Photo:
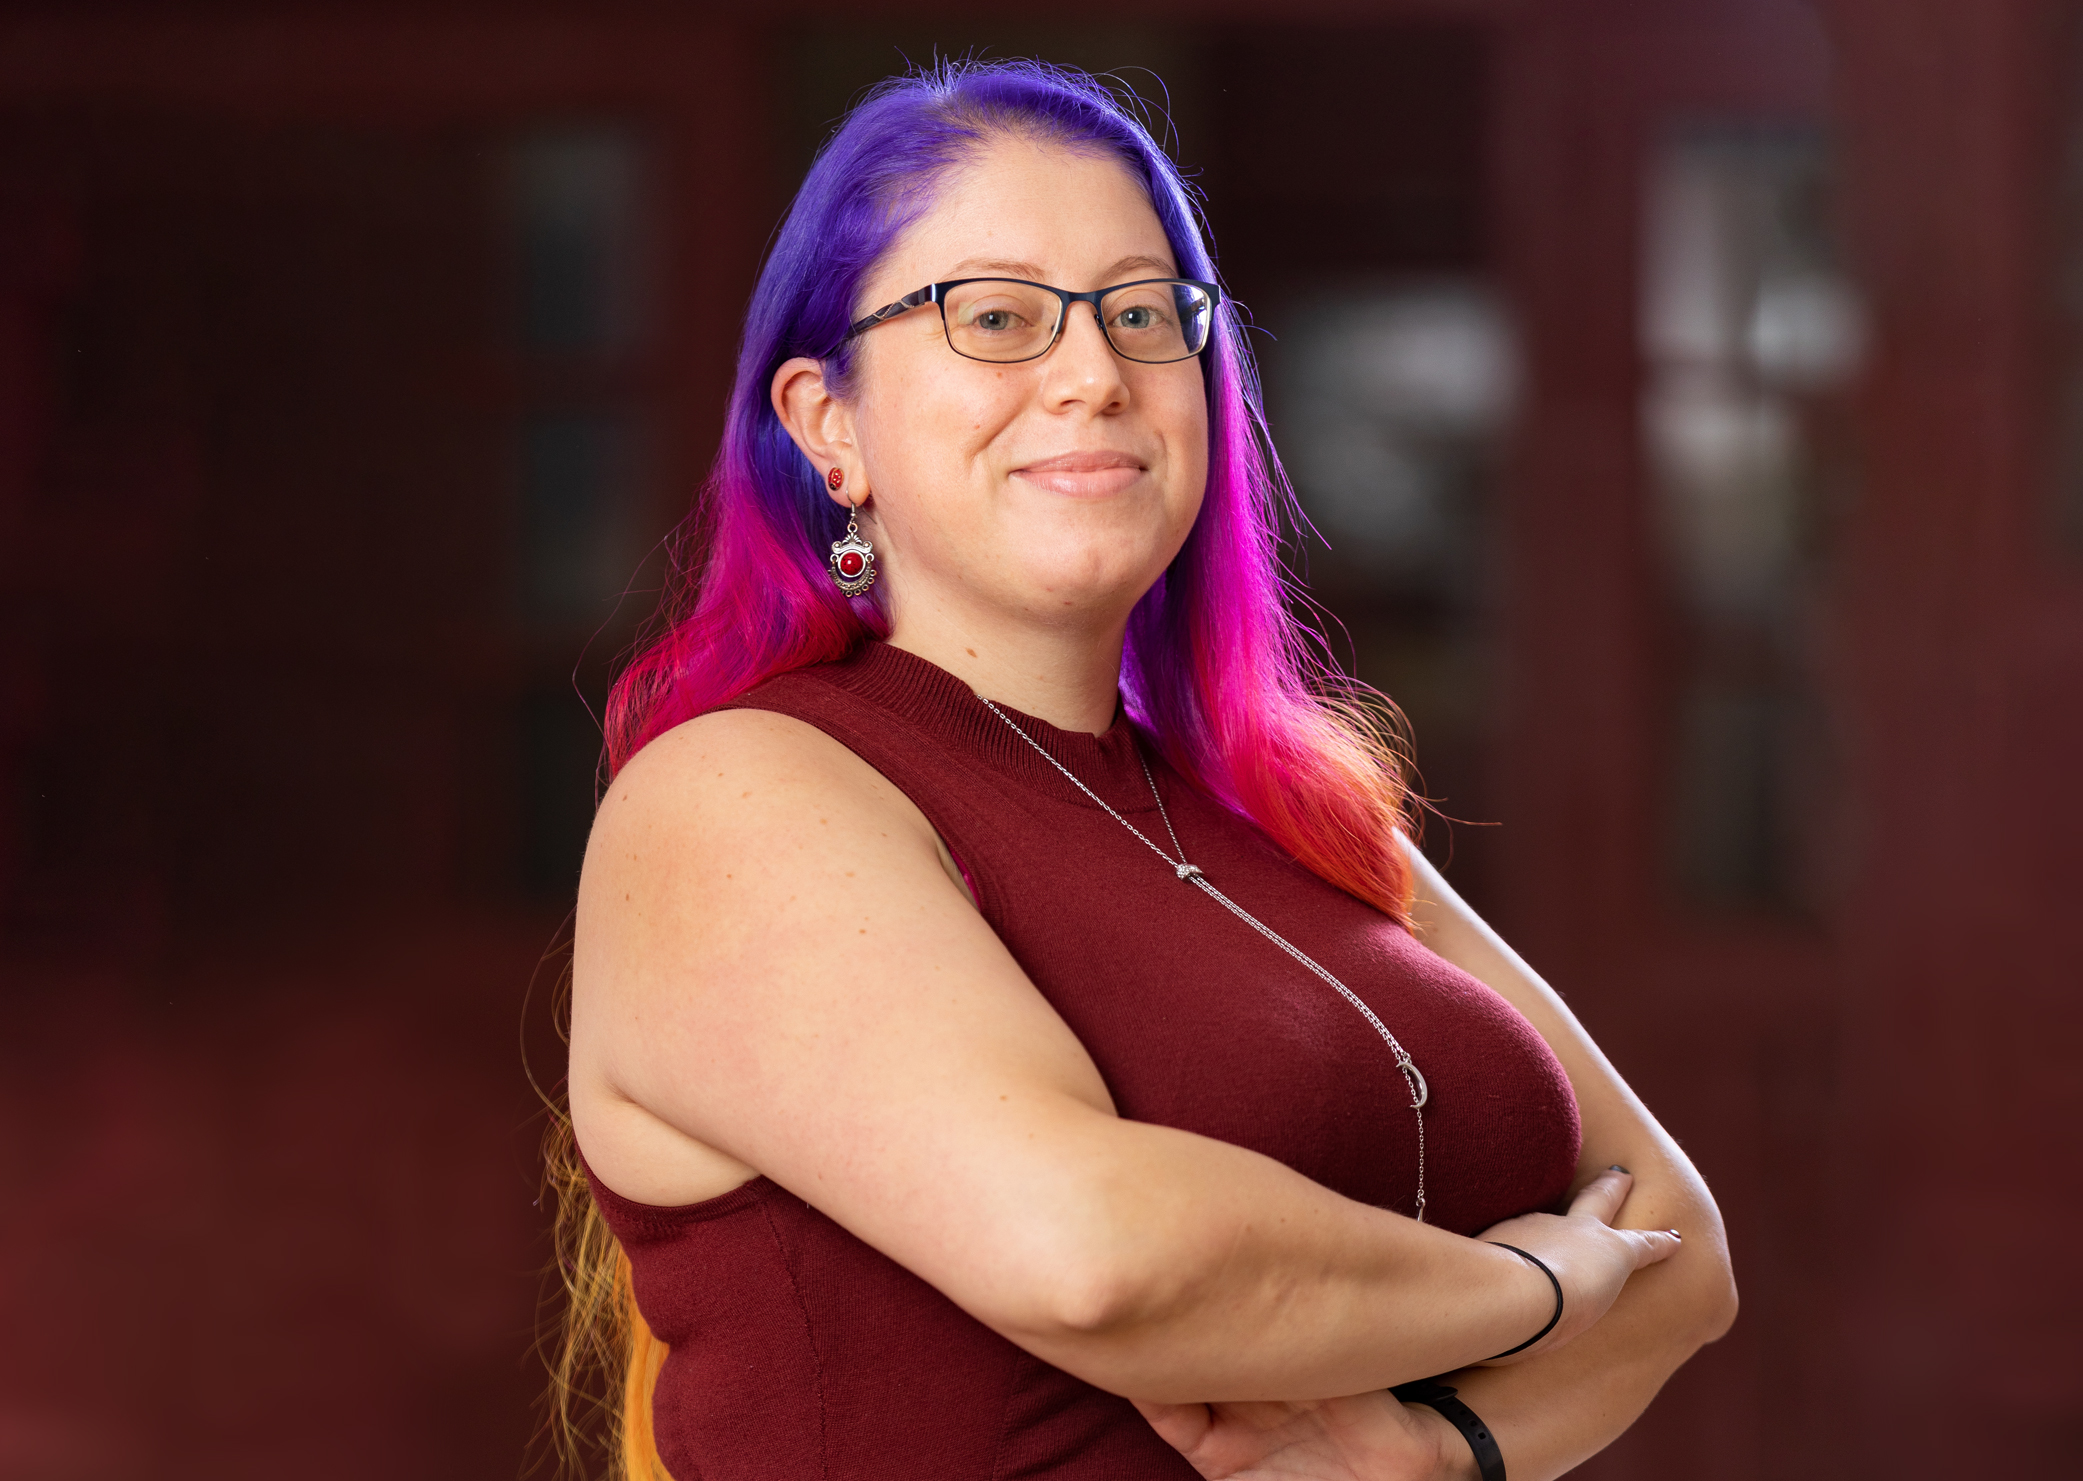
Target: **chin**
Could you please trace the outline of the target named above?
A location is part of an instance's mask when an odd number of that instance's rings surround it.
[[[1029,560],[1022,565],[1018,605],[1039,618],[1065,619],[1124,613],[1151,587],[1164,569],[1165,561],[1123,562],[1119,546],[1106,552],[1086,552],[1083,559]]]
[[[1029,510],[1009,528],[1002,526],[995,533],[996,542],[1009,553],[1008,567],[1029,573],[1037,585],[1098,591],[1143,579],[1145,587],[1157,578],[1184,541],[1192,522],[1190,514],[1182,523],[1154,500],[1132,502],[1125,500],[1112,503],[1065,504],[1039,516]]]

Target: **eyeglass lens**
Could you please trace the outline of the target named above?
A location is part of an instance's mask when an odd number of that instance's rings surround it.
[[[1034,358],[1049,350],[1064,302],[1045,289],[1011,280],[977,280],[949,289],[941,300],[949,344],[959,353],[978,360],[1010,362]],[[1205,347],[1212,317],[1210,295],[1194,285],[1174,280],[1127,285],[1106,295],[1100,303],[1100,325],[1114,349],[1126,359],[1147,363],[1162,363],[1189,358]]]

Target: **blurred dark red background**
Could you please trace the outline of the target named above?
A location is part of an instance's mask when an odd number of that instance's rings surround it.
[[[1258,323],[1275,430],[1320,541],[1295,544],[1349,661],[1405,704],[1438,808],[1427,845],[1569,999],[1717,1188],[1731,1229],[1745,1314],[1588,1473],[1603,1478],[2068,1475],[2083,1444],[2083,1302],[2076,1264],[2083,848],[2083,40],[2073,0],[1120,0],[1107,6],[339,3],[10,5],[0,12],[0,1422],[1,1478],[509,1476],[523,1468],[542,1373],[530,1350],[545,1254],[523,1046],[555,1076],[543,1002],[591,808],[598,700],[656,585],[656,551],[712,451],[739,316],[768,233],[811,151],[862,85],[935,53],[1036,54],[1105,71],[1168,111],[1180,157],[1200,172],[1227,277]]]

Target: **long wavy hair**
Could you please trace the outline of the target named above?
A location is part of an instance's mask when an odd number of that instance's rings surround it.
[[[816,158],[774,242],[750,302],[721,449],[694,509],[677,535],[658,632],[615,681],[605,720],[610,775],[655,737],[785,671],[842,658],[888,628],[875,599],[840,594],[822,555],[842,532],[843,514],[778,420],[768,385],[783,360],[815,356],[843,393],[854,350],[848,336],[867,277],[905,230],[931,207],[939,180],[994,141],[1011,136],[1117,159],[1149,197],[1184,277],[1218,280],[1191,188],[1125,102],[1092,76],[1036,62],[963,62],[885,81],[853,109]],[[1120,680],[1127,709],[1183,778],[1258,827],[1311,872],[1405,921],[1411,880],[1396,834],[1407,822],[1409,794],[1386,700],[1340,674],[1305,621],[1278,554],[1283,520],[1297,517],[1268,438],[1253,361],[1232,304],[1223,302],[1202,361],[1210,434],[1208,483],[1197,521],[1173,563],[1131,613]],[[589,1197],[565,1116],[553,1114],[549,1191],[559,1196],[560,1267],[569,1298],[553,1388],[553,1423],[571,1441],[589,1364],[606,1380],[591,1392],[619,1421],[610,1470],[635,1481],[664,1476],[651,1440],[650,1392],[664,1354],[631,1300],[627,1263]]]

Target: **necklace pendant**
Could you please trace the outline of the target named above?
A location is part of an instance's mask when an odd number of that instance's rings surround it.
[[[1398,1068],[1403,1071],[1412,1094],[1411,1109],[1420,1111],[1429,1101],[1429,1086],[1422,1073],[1406,1053],[1398,1062]]]
[[[1174,865],[1176,877],[1182,882],[1189,882],[1194,879],[1204,877],[1202,872],[1198,867],[1188,863],[1181,862]]]

